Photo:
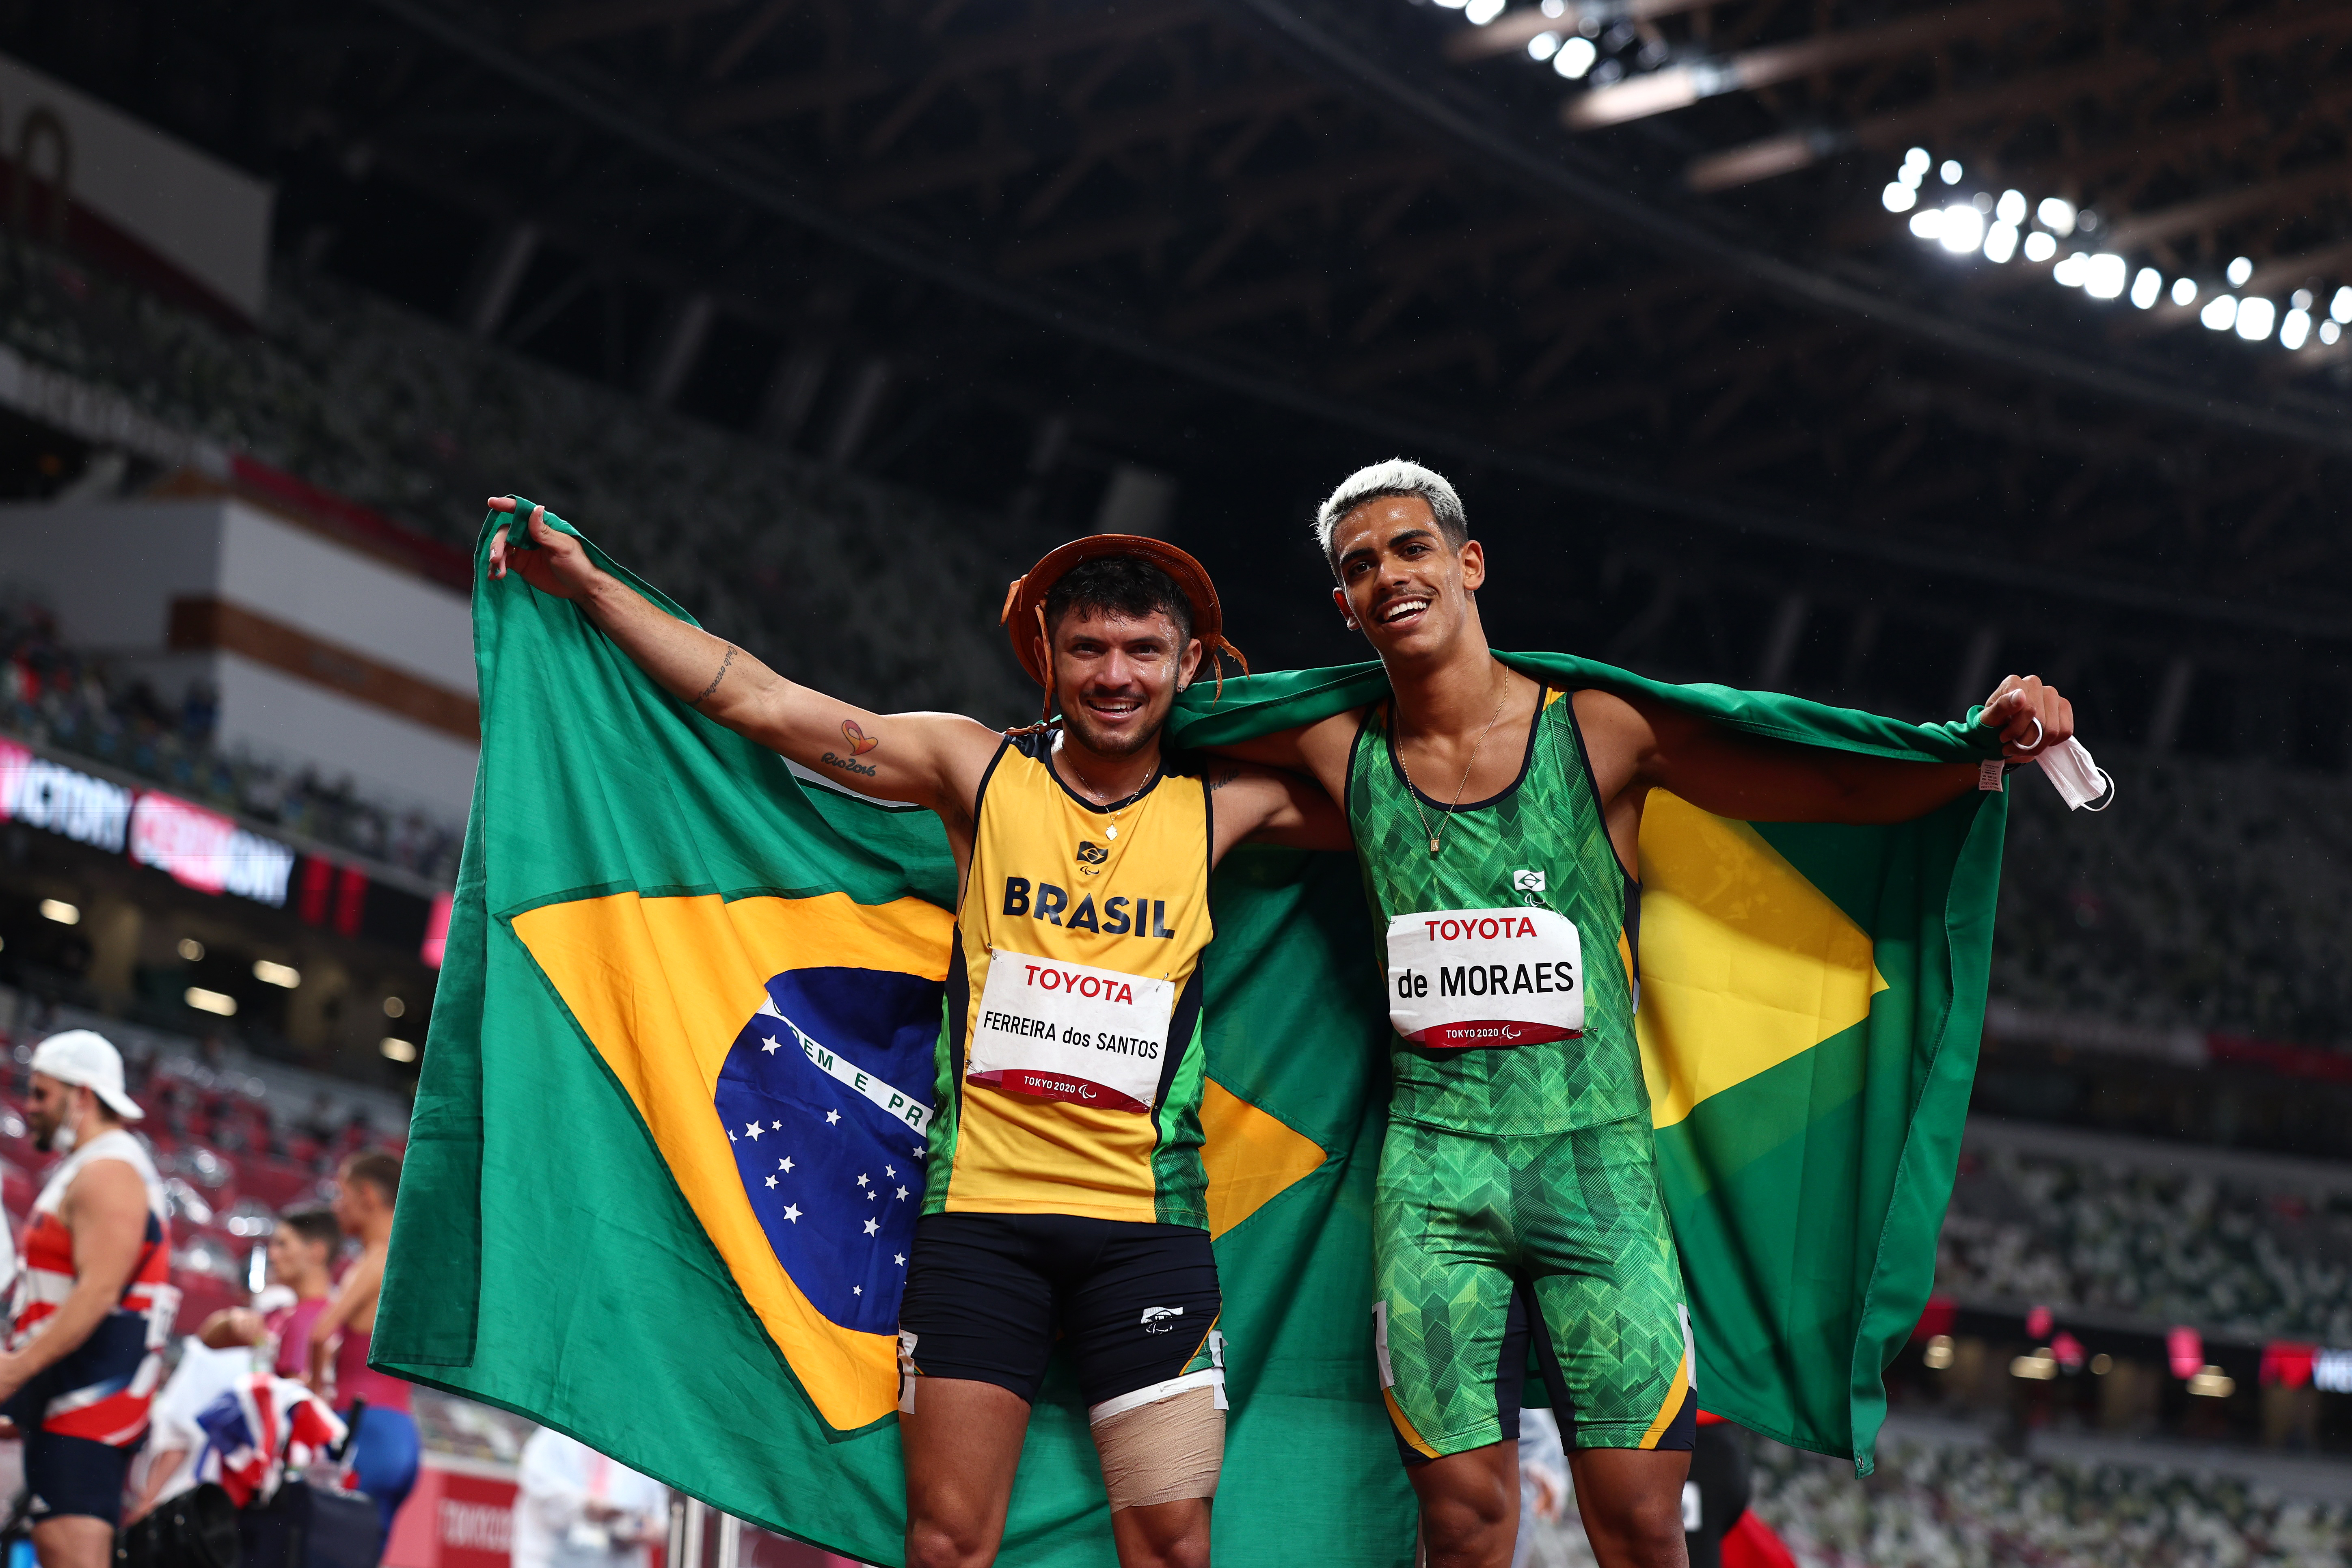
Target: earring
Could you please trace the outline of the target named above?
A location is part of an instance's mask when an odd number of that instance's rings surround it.
[[[1359,629],[1359,621],[1353,616],[1348,616],[1345,622],[1346,628],[1351,630]]]

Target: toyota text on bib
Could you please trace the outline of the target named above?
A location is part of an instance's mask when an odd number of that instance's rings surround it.
[[[1389,923],[1386,943],[1390,1018],[1398,1035],[1415,1045],[1438,1048],[1513,1047],[1579,1037],[1584,1019],[1580,937],[1573,921],[1549,909],[1524,907],[1395,915]]]

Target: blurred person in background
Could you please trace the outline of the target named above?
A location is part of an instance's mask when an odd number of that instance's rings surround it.
[[[326,1309],[332,1294],[332,1263],[344,1234],[332,1210],[313,1207],[289,1212],[279,1219],[267,1246],[268,1275],[273,1284],[251,1307],[224,1309],[209,1317],[199,1331],[203,1344],[216,1351],[240,1345],[255,1349],[254,1368],[287,1377],[305,1378],[308,1373],[310,1327]]]
[[[390,1538],[393,1521],[417,1479],[420,1447],[408,1384],[367,1366],[402,1162],[398,1155],[379,1150],[354,1154],[341,1166],[332,1213],[344,1234],[361,1242],[362,1253],[343,1275],[324,1310],[312,1321],[307,1339],[307,1382],[357,1427],[348,1454],[356,1486],[376,1503],[384,1541]]]
[[[165,1194],[145,1147],[124,1126],[145,1113],[124,1091],[121,1057],[110,1042],[90,1030],[72,1030],[45,1039],[33,1053],[26,1117],[37,1148],[64,1154],[36,1201],[26,1237],[6,1352],[0,1355],[0,1402],[22,1436],[34,1548],[44,1568],[104,1568],[111,1556],[130,1459],[145,1437],[177,1291],[169,1285]]]
[[[540,1428],[522,1447],[513,1514],[512,1568],[646,1568],[648,1542],[658,1537],[665,1527],[668,1494],[664,1487],[551,1428]]]

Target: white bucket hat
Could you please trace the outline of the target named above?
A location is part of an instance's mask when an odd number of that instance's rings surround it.
[[[36,1047],[29,1066],[33,1072],[44,1074],[68,1085],[89,1088],[119,1116],[132,1121],[143,1119],[143,1110],[125,1093],[122,1061],[117,1047],[102,1036],[85,1028],[52,1035]]]

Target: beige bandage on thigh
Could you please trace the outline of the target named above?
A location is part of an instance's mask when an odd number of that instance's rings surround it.
[[[1091,1426],[1112,1510],[1214,1495],[1221,1469],[1224,1437],[1224,1416],[1213,1387],[1195,1386],[1106,1417]]]

